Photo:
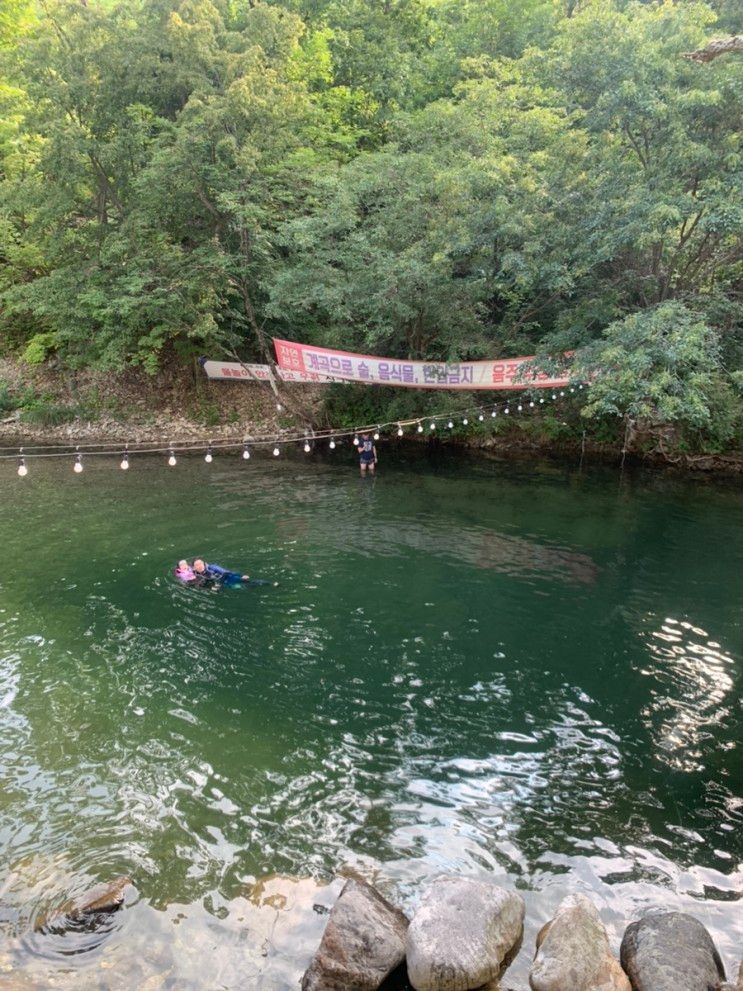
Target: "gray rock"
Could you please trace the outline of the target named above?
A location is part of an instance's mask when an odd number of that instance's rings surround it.
[[[542,929],[537,939],[537,953],[529,974],[529,982],[533,991],[631,991],[630,982],[611,952],[607,935],[596,908],[588,898],[578,893],[567,897],[560,904],[553,920]]]
[[[423,895],[420,905],[411,922],[407,936],[407,965],[410,982],[417,991],[463,991],[481,987],[500,975],[518,948],[522,937],[525,906],[521,896],[514,892],[509,892],[491,882],[452,876],[442,876],[434,881]]]
[[[302,980],[302,991],[376,991],[382,983],[403,961],[405,950],[405,935],[408,925],[406,916],[390,904],[366,882],[351,879],[347,881],[332,911],[319,948]]]
[[[622,941],[620,955],[622,967],[629,977],[633,991],[712,991],[726,978],[720,957],[708,932],[698,920],[683,913],[651,914],[627,927]]]

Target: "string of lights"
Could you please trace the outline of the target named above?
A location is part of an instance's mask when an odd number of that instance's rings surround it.
[[[133,445],[95,444],[86,445],[84,450],[74,443],[0,448],[0,461],[16,461],[18,477],[27,477],[29,460],[73,457],[73,469],[78,475],[84,471],[84,459],[99,457],[119,457],[119,469],[128,470],[133,455],[168,454],[167,466],[176,467],[178,454],[205,450],[204,461],[211,464],[216,453],[242,448],[242,458],[247,461],[251,456],[251,448],[271,447],[273,456],[280,457],[282,445],[302,444],[304,452],[308,454],[321,442],[326,442],[331,451],[349,437],[356,448],[361,434],[372,434],[375,441],[385,432],[391,431],[398,437],[403,437],[406,428],[414,427],[416,435],[428,431],[431,436],[443,425],[443,432],[474,423],[535,409],[551,400],[556,401],[585,388],[581,384],[541,396],[529,393],[517,398],[440,413],[361,426],[353,429],[347,428],[296,431],[278,430],[262,435],[217,439],[193,438],[165,445],[154,442]],[[282,407],[277,403],[279,413]]]

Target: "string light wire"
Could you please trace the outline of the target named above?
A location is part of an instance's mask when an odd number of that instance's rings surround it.
[[[269,436],[229,438],[215,442],[210,439],[188,438],[181,442],[161,446],[154,442],[145,442],[137,446],[128,445],[123,459],[129,463],[133,454],[168,454],[170,464],[175,462],[175,454],[206,451],[207,458],[215,452],[242,448],[244,457],[250,443],[250,447],[269,447],[278,448],[279,444],[303,443],[307,441],[306,431],[283,435],[277,439],[275,432]],[[17,465],[22,457],[24,468],[28,459],[75,457],[76,464],[82,465],[82,457],[121,457],[121,449],[120,444],[104,443],[92,443],[81,450],[78,444],[40,444],[35,446],[11,447],[0,447],[0,461],[13,460]],[[398,436],[402,436],[406,427],[422,428],[421,417],[372,424],[355,429],[330,428],[313,433],[314,442],[325,440],[331,441],[331,449],[335,448],[339,438],[353,438],[353,444],[357,447],[359,435],[365,433],[378,434],[387,429],[394,429]],[[487,410],[493,418],[500,410],[508,414],[513,399],[497,403],[487,403],[446,413],[429,414],[430,429],[435,430],[434,423],[439,420],[447,421],[447,426],[453,427],[453,418],[462,416],[462,425],[469,424],[468,414],[477,414],[481,423]],[[559,397],[552,393],[553,401]],[[535,406],[530,400],[529,409]],[[544,404],[544,398],[539,399],[540,404]]]

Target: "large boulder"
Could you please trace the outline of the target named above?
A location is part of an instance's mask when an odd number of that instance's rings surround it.
[[[683,913],[652,914],[628,926],[623,938],[620,951],[621,964],[628,976],[634,991],[708,991],[717,987],[725,978],[724,969],[719,955],[707,930],[697,919]]]
[[[499,976],[518,948],[522,937],[525,908],[523,898],[515,892],[509,892],[491,882],[453,876],[442,876],[434,881],[425,892],[408,930],[406,951],[409,981],[417,991],[464,991],[481,987]]]
[[[595,907],[589,899],[579,893],[567,897],[561,902],[553,919],[541,930],[537,940],[537,953],[529,973],[529,982],[533,991],[631,991],[630,982],[610,950],[607,934]]]
[[[376,991],[382,983],[403,961],[405,952],[405,936],[409,921],[404,914],[389,903],[369,885],[362,881],[352,879],[347,881],[331,913],[320,946],[302,980],[302,991]]]

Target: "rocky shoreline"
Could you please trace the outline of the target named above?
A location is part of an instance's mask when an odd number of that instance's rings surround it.
[[[677,911],[651,911],[625,927],[617,956],[612,951],[607,931],[593,902],[581,892],[566,895],[537,935],[534,946],[524,945],[525,900],[519,892],[502,887],[489,878],[444,874],[434,878],[419,892],[409,917],[361,877],[338,878],[326,887],[286,877],[277,889],[270,878],[258,883],[248,898],[260,913],[267,909],[276,913],[272,924],[265,923],[264,955],[285,956],[288,967],[277,984],[260,983],[264,991],[288,991],[295,986],[304,991],[527,991],[526,986],[509,982],[509,966],[525,954],[529,991],[743,991],[743,960],[736,974],[727,976],[719,952],[704,925],[692,915]],[[34,930],[38,937],[104,930],[113,913],[126,913],[134,900],[126,896],[135,890],[129,877],[118,877],[85,892],[37,921]],[[10,987],[39,990],[18,968],[11,977]],[[308,917],[311,930],[320,944],[308,945]],[[262,929],[249,924],[250,934],[259,939]],[[146,986],[156,989],[160,984],[155,976]]]

